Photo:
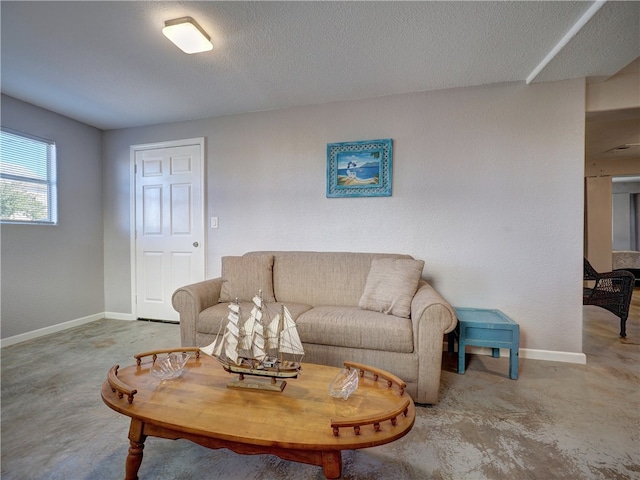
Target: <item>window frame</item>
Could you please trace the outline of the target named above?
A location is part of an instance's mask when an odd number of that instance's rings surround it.
[[[10,181],[27,183],[33,185],[46,186],[47,211],[48,215],[46,219],[35,220],[21,219],[7,219],[0,217],[0,224],[41,225],[58,225],[58,210],[57,205],[58,201],[57,182],[57,146],[55,141],[25,132],[2,126],[0,126],[0,134],[5,133],[30,140],[42,143],[46,146],[46,180],[38,178],[8,173],[4,172],[0,165],[0,181],[5,179]],[[0,163],[8,163],[2,162],[2,155],[0,150]]]

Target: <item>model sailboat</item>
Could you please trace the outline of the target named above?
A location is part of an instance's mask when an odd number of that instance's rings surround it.
[[[210,345],[201,348],[201,351],[217,359],[226,371],[239,374],[239,381],[227,385],[236,388],[252,388],[282,391],[287,382],[277,380],[297,377],[301,367],[300,363],[304,355],[304,350],[298,334],[295,322],[286,306],[282,304],[281,311],[272,318],[268,314],[260,293],[254,297],[251,312],[247,318],[243,319],[240,305],[237,300],[229,304],[226,324],[223,331],[219,332],[216,338]],[[249,375],[271,378],[271,385],[267,387],[259,383],[244,383],[244,375]]]

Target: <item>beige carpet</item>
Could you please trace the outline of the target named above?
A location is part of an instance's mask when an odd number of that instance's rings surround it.
[[[391,445],[344,453],[343,479],[639,479],[640,473],[640,321],[637,314],[627,322],[628,339],[619,339],[617,318],[596,307],[586,307],[584,349],[588,356],[588,366],[521,359],[518,381],[508,379],[508,359],[468,354],[468,369],[465,375],[455,374],[455,355],[444,354],[441,402],[437,407],[418,407],[415,426],[407,436]],[[179,346],[178,325],[143,322],[126,322],[107,319],[2,349],[2,414],[1,475],[3,480],[48,479],[123,479],[128,445],[128,420],[103,405],[99,389],[112,364],[133,364],[132,354],[156,348]],[[302,480],[323,478],[321,468],[290,462],[268,455],[242,456],[226,450],[209,450],[183,440],[173,441],[149,438],[139,474],[142,480],[173,479]]]

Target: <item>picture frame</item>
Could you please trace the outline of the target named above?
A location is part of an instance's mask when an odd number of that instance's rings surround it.
[[[392,196],[392,139],[373,140],[332,143],[327,144],[327,187],[326,194],[327,198],[348,197],[365,197]]]

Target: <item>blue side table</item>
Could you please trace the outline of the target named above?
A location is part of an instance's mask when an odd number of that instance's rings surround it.
[[[510,379],[518,379],[519,341],[519,325],[499,310],[467,308],[455,308],[458,324],[455,330],[448,334],[448,351],[452,353],[456,336],[458,341],[458,374],[465,374],[465,351],[467,345],[492,348],[492,357],[500,358],[500,348],[506,348],[510,350],[509,375]]]

